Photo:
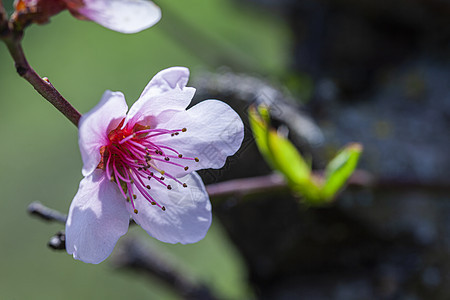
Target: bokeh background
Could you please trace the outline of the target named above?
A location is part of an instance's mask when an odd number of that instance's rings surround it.
[[[162,69],[178,65],[189,67],[202,97],[228,100],[237,107],[246,107],[266,88],[286,105],[312,118],[307,121],[321,130],[315,137],[285,120],[286,126],[301,139],[296,143],[317,169],[321,169],[336,150],[349,142],[362,142],[365,148],[360,167],[369,173],[373,186],[351,187],[330,207],[318,209],[301,206],[285,191],[246,200],[241,206],[238,198],[224,199],[212,206],[218,214],[206,239],[194,245],[166,245],[151,239],[137,225],[120,241],[112,257],[125,239],[137,237],[192,280],[208,285],[219,298],[228,299],[393,299],[450,299],[450,267],[449,136],[450,120],[450,3],[445,0],[378,1],[212,0],[158,0],[164,16],[156,26],[139,34],[125,35],[110,31],[94,23],[76,20],[67,12],[57,15],[45,26],[34,25],[27,29],[23,43],[28,60],[39,75],[48,77],[55,87],[83,114],[96,105],[105,89],[123,91],[129,104],[134,102],[152,76]],[[64,252],[51,251],[46,245],[49,238],[64,227],[33,218],[26,213],[28,204],[37,201],[66,213],[81,178],[81,159],[78,149],[76,128],[35,92],[29,84],[17,75],[5,46],[0,46],[0,268],[0,299],[67,299],[92,298],[179,299],[178,295],[162,282],[139,273],[114,268],[112,258],[99,265],[89,265],[74,260]],[[244,148],[225,171],[202,173],[206,181],[261,175],[270,171],[256,152],[248,131]],[[3,1],[10,13],[13,3]]]

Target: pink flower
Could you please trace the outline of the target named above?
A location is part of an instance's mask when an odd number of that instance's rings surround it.
[[[182,67],[174,67],[159,72],[149,83],[129,111],[123,93],[106,91],[98,105],[82,117],[79,124],[79,142],[83,163],[82,173],[84,177],[70,207],[66,228],[66,249],[74,258],[90,263],[100,263],[110,255],[118,239],[127,232],[130,217],[152,236],[161,241],[171,243],[195,243],[205,236],[211,222],[211,204],[200,177],[193,171],[205,168],[221,168],[228,157],[238,150],[243,139],[243,123],[237,114],[225,103],[215,100],[206,100],[186,110],[195,92],[194,88],[186,86],[190,71]]]
[[[24,24],[31,22],[42,24],[48,22],[50,17],[66,9],[68,9],[72,15],[79,19],[87,20],[91,20],[109,29],[124,33],[135,33],[150,27],[157,23],[161,17],[161,11],[153,2],[145,0],[16,0],[15,3],[16,12],[13,18]]]

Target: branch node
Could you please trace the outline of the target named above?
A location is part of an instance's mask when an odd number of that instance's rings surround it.
[[[19,75],[20,76],[22,77],[27,73],[28,69],[24,67],[19,65],[20,66],[16,66],[16,70]]]
[[[54,250],[65,250],[65,233],[62,231],[58,231],[57,234],[50,238],[49,242],[47,243],[48,247],[52,248]]]

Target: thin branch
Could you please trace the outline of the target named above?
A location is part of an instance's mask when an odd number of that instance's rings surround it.
[[[150,276],[155,277],[162,281],[175,290],[186,299],[201,299],[208,300],[216,298],[207,286],[196,284],[190,280],[188,276],[179,272],[173,268],[156,253],[142,244],[135,240],[128,240],[122,244],[118,255],[112,259],[116,267],[125,268],[141,271]],[[33,215],[37,216],[47,221],[54,221],[65,224],[67,216],[55,210],[49,208],[37,202],[32,202],[28,208],[28,212]],[[48,246],[54,250],[65,250],[65,232],[59,231],[48,241]]]
[[[159,254],[152,249],[135,239],[127,239],[121,244],[117,254],[112,257],[112,263],[117,268],[129,269],[142,272],[150,277],[160,280],[169,286],[173,290],[179,293],[184,299],[207,300],[217,299],[206,285],[197,284],[190,280],[190,277],[175,269]],[[65,236],[64,232],[60,231],[53,236],[48,242],[48,246],[54,250],[65,250]]]
[[[272,174],[255,177],[231,180],[208,185],[206,189],[211,198],[233,196],[242,196],[261,193],[281,189],[287,189],[288,185],[283,176],[277,173],[272,173]],[[361,186],[370,187],[376,184],[372,175],[368,172],[361,170],[356,170],[348,180],[348,186]],[[320,177],[322,174],[317,171],[316,175]]]
[[[130,269],[134,271],[140,271],[149,276],[153,282],[153,278],[157,278],[169,286],[173,290],[177,292],[185,299],[208,300],[217,299],[206,285],[197,284],[190,280],[190,276],[179,271],[172,267],[171,264],[162,257],[150,247],[135,239],[126,239],[121,245],[116,255],[112,257],[113,263],[115,267]]]
[[[256,177],[238,179],[227,181],[217,183],[206,186],[206,190],[211,198],[218,197],[224,197],[233,195],[236,196],[242,196],[250,194],[259,193],[280,188],[288,187],[284,179],[280,174],[272,174]]]
[[[117,267],[126,268],[141,271],[150,276],[155,277],[162,281],[178,292],[185,299],[198,299],[211,300],[216,298],[207,286],[196,284],[189,279],[189,277],[179,272],[173,268],[156,253],[152,253],[151,249],[147,249],[144,245],[135,240],[129,240],[122,244],[119,253],[114,259],[114,263]],[[65,224],[67,216],[55,210],[49,208],[37,202],[34,202],[29,205],[28,210],[29,213],[47,221],[54,221]],[[48,246],[54,250],[65,250],[65,232],[59,231],[48,241]]]
[[[52,221],[60,223],[65,224],[67,219],[67,215],[53,209],[47,207],[38,202],[33,202],[28,206],[27,211],[32,215],[34,215],[41,218],[42,219],[47,221],[52,222]]]
[[[29,64],[26,58],[20,42],[22,33],[18,33],[11,30],[6,34],[3,34],[2,37],[15,63],[17,73],[31,84],[39,94],[40,94],[48,101],[76,126],[77,126],[81,115],[54,87],[49,81],[40,77]]]
[[[242,196],[261,193],[281,189],[287,189],[288,185],[284,178],[278,174],[274,173],[272,174],[255,177],[231,180],[208,185],[206,189],[211,198],[216,198],[232,196]],[[450,191],[450,184],[447,182],[425,182],[418,180],[398,178],[377,178],[369,172],[358,169],[350,176],[347,182],[347,186],[352,187],[363,187],[377,189],[421,189],[439,191]],[[313,173],[319,177],[324,175],[320,172]]]

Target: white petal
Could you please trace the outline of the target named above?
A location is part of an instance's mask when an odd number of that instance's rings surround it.
[[[160,8],[150,1],[142,0],[84,0],[84,6],[78,9],[76,12],[101,25],[112,30],[124,33],[136,33],[152,26],[160,20],[161,16]]]
[[[125,206],[126,201],[121,195],[116,185],[108,180],[102,170],[96,170],[89,176],[84,178],[80,183],[79,189],[71,204],[66,225],[66,248],[68,253],[73,255],[74,258],[85,262],[97,264],[106,259],[111,253],[119,238],[127,232],[129,221],[129,214]]]
[[[152,236],[161,241],[169,243],[180,243],[184,244],[197,242],[204,238],[210,226],[212,218],[211,209],[211,204],[207,193],[201,179],[196,173],[192,173],[181,179],[181,181],[187,183],[186,189],[177,183],[171,183],[173,190],[169,190],[154,180],[147,181],[151,186],[150,195],[160,204],[166,207],[165,211],[156,206],[153,206],[139,194],[136,200],[136,207],[138,210],[138,214],[133,214],[131,205],[127,205],[132,216],[137,223]]]
[[[120,122],[125,116],[127,109],[127,105],[124,96],[121,92],[116,92],[106,91],[103,95],[99,103],[90,111],[82,116],[79,122],[79,145],[83,162],[83,167],[82,172],[83,176],[87,176],[95,170],[101,159],[100,148],[108,143],[108,132],[120,123]]]
[[[161,71],[154,76],[145,88],[137,101],[131,107],[126,119],[125,124],[132,119],[134,123],[144,119],[158,116],[161,112],[169,110],[181,111],[186,109],[195,93],[195,89],[191,87],[186,87],[189,77],[189,70],[184,67],[172,67]]]
[[[242,121],[237,113],[229,106],[223,102],[216,100],[206,100],[185,111],[177,113],[168,121],[162,124],[158,124],[158,128],[173,129],[187,128],[187,131],[173,137],[167,135],[163,135],[155,138],[156,145],[163,145],[171,147],[181,153],[185,157],[199,157],[199,162],[183,159],[171,159],[171,161],[184,165],[189,166],[189,171],[208,168],[220,168],[224,166],[227,157],[232,155],[240,148],[244,135],[244,127]],[[186,173],[183,168],[178,167],[174,167],[164,162],[156,163],[158,167],[174,176],[181,176]]]

